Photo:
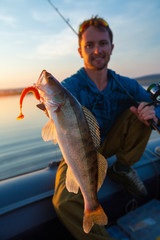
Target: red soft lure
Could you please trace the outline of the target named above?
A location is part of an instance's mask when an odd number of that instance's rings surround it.
[[[27,93],[32,92],[38,101],[39,99],[40,101],[40,95],[36,87],[32,86],[30,87],[28,87],[23,90],[21,94],[20,101],[20,113],[18,117],[17,116],[17,120],[20,120],[24,118],[24,115],[22,113],[22,106],[23,100],[26,94],[29,94]]]

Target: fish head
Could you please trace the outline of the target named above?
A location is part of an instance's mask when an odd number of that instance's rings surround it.
[[[65,90],[61,84],[49,73],[45,70],[43,70],[36,84],[36,86],[38,89],[40,93],[41,99],[44,103],[47,106],[51,108],[51,107],[56,109],[54,111],[61,106],[65,106],[64,105],[66,101],[66,94]]]

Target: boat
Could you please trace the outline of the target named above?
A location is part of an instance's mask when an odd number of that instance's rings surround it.
[[[54,210],[52,203],[52,199],[54,192],[54,187],[56,172],[60,161],[58,158],[56,162],[52,162],[47,168],[5,180],[0,182],[0,240],[15,240],[56,239],[75,240],[59,220]],[[148,197],[141,199],[135,198],[130,194],[120,185],[111,181],[107,175],[104,182],[98,193],[99,200],[108,216],[109,222],[106,227],[111,237],[121,240],[133,239],[156,240],[160,239],[160,154],[160,138],[150,140],[140,161],[133,166],[144,183],[148,191]],[[108,159],[109,166],[116,160],[115,156]]]

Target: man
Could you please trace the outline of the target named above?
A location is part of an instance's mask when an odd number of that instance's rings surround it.
[[[79,46],[78,51],[84,62],[84,67],[80,69],[77,73],[63,81],[62,84],[77,98],[80,103],[91,111],[99,123],[101,136],[101,146],[99,151],[107,158],[115,154],[117,159],[113,166],[108,169],[108,175],[111,179],[123,185],[129,192],[138,197],[146,197],[147,191],[143,183],[139,178],[135,171],[130,167],[135,163],[140,160],[151,133],[151,129],[147,120],[152,119],[158,124],[160,115],[160,110],[146,104],[151,101],[148,94],[136,81],[119,75],[107,67],[114,47],[113,42],[113,34],[107,22],[103,18],[94,17],[80,24],[78,38],[79,36]],[[53,199],[53,203],[57,214],[73,236],[77,239],[96,239],[98,240],[111,239],[103,226],[94,226],[89,234],[85,234],[82,227],[83,217],[83,198],[80,191],[77,195],[66,191],[65,183],[67,164],[62,160],[57,172],[55,188],[55,193]],[[134,107],[130,98],[123,89],[124,87],[129,93],[139,104],[138,108]]]

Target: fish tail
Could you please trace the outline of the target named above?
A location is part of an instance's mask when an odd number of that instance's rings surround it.
[[[85,233],[89,233],[94,224],[103,225],[107,225],[108,221],[108,218],[105,213],[103,209],[100,204],[99,204],[98,208],[96,210],[92,211],[85,211],[84,213],[83,224],[83,228]]]

